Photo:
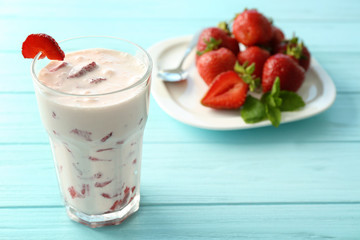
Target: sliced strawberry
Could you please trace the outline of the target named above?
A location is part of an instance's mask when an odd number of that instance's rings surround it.
[[[34,58],[39,52],[43,52],[40,58],[44,58],[46,56],[48,59],[53,60],[58,60],[63,61],[65,56],[64,52],[61,49],[56,41],[50,36],[46,34],[30,34],[23,43],[22,46],[22,53],[25,59],[26,58]]]
[[[210,86],[209,89],[201,101],[201,103],[205,106],[217,109],[236,109],[240,107],[244,104],[248,90],[248,86],[239,76],[236,72],[232,71],[228,71],[219,74],[215,78],[213,82]]]

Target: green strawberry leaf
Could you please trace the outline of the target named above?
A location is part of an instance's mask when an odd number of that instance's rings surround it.
[[[247,124],[248,123],[256,123],[261,121],[266,120],[266,118],[265,105],[259,100],[255,98],[250,95],[248,95],[241,111],[241,116]]]
[[[305,103],[301,97],[302,96],[300,96],[294,92],[288,91],[282,90],[284,91],[281,91],[279,96],[282,100],[282,104],[280,106],[280,110],[283,111],[295,111],[305,106]]]
[[[218,28],[222,29],[224,31],[229,35],[231,35],[231,33],[230,28],[228,23],[224,21],[222,21],[218,23]]]
[[[274,107],[267,105],[265,105],[265,111],[268,119],[269,119],[273,126],[278,127],[280,125],[281,119],[281,112],[279,108],[278,107]]]
[[[255,91],[255,89],[259,87],[261,83],[261,79],[259,78],[255,78],[254,75],[252,75],[255,69],[255,63],[252,63],[252,64],[248,66],[248,62],[247,61],[242,65],[240,65],[237,61],[234,67],[234,71],[238,73],[241,78],[242,78],[244,82],[248,84],[249,86],[250,91]]]
[[[294,36],[289,42],[286,49],[286,54],[292,56],[297,59],[299,59],[303,58],[303,42],[300,42],[299,44],[298,38]]]
[[[245,72],[249,74],[250,75],[252,75],[254,73],[255,69],[255,63],[250,64],[252,65],[246,67],[245,70]]]
[[[209,41],[205,39],[202,40],[206,43],[206,48],[202,51],[197,51],[197,55],[200,56],[204,54],[205,53],[209,52],[213,50],[218,49],[218,48],[222,41],[221,39],[218,40],[212,37],[209,40]]]
[[[245,68],[247,67],[248,63],[247,61],[242,65],[241,66],[237,60],[234,67],[234,71],[240,74],[245,74]]]

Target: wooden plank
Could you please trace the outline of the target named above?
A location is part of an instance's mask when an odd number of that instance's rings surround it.
[[[36,208],[0,209],[0,239],[23,240],[25,235],[27,240],[56,239],[94,239],[98,240],[107,239],[218,239],[289,239],[293,240],[314,239],[329,239],[354,240],[360,237],[360,204],[340,204],[314,205],[218,205],[210,206],[206,205],[194,206],[185,205],[181,206],[141,206],[139,211],[119,226],[114,226],[92,229],[69,220],[66,215],[63,208]]]
[[[191,19],[158,19],[145,21],[141,20],[130,21],[126,19],[120,19],[109,20],[108,22],[84,19],[80,19],[76,20],[69,18],[65,18],[60,22],[55,19],[47,19],[45,25],[43,19],[30,18],[28,19],[14,18],[16,19],[0,19],[0,26],[3,26],[2,30],[2,34],[8,36],[0,39],[0,53],[20,53],[21,44],[29,34],[34,33],[44,32],[52,36],[59,41],[61,40],[79,36],[100,35],[112,36],[124,38],[133,41],[146,48],[159,41],[169,38],[186,35],[193,34],[203,28],[211,26],[216,26],[221,19],[200,19],[195,21]],[[354,35],[351,35],[354,29],[360,29],[360,21],[340,22],[342,21],[329,21],[275,20],[275,24],[282,28],[287,37],[292,37],[294,32],[304,40],[310,51],[335,52],[360,52],[360,47],[354,39]],[[75,20],[80,27],[80,28],[73,27]],[[338,36],[343,36],[340,42]],[[12,29],[20,29],[18,32]],[[17,66],[24,60],[16,64]]]
[[[144,144],[142,170],[142,204],[182,204],[219,203],[223,204],[265,202],[360,202],[360,172],[358,143],[322,143],[274,142],[254,144],[247,143],[239,144],[235,143],[199,144],[174,144],[168,143]],[[0,206],[60,206],[61,202],[49,145],[0,145]]]
[[[153,143],[157,142],[162,143],[229,143],[233,144],[254,143],[271,143],[275,137],[278,143],[299,142],[357,141],[360,141],[360,123],[359,119],[360,105],[355,103],[360,102],[360,94],[352,93],[345,93],[343,94],[338,94],[336,101],[332,107],[324,113],[308,119],[296,122],[281,125],[278,129],[273,127],[268,127],[255,129],[232,131],[212,131],[199,129],[186,125],[175,120],[162,111],[153,99],[151,99],[149,120],[146,126],[144,141],[148,143]],[[27,143],[47,143],[48,141],[45,131],[42,126],[36,104],[36,100],[34,94],[0,94],[0,143],[14,143],[18,144]]]
[[[225,2],[219,7],[211,7],[212,5],[205,6],[204,1],[198,1],[186,0],[174,2],[166,1],[147,1],[141,2],[141,8],[139,2],[125,1],[126,0],[117,1],[113,0],[94,5],[80,1],[72,1],[65,4],[60,4],[57,2],[37,1],[33,4],[23,0],[21,1],[15,1],[3,2],[0,14],[3,18],[8,18],[12,19],[20,16],[26,19],[36,18],[44,20],[55,19],[60,22],[66,19],[70,19],[74,22],[83,19],[100,21],[118,19],[140,20],[153,19],[192,19],[215,18],[216,15],[221,19],[230,19],[234,13],[240,12],[245,8],[256,8],[271,17],[285,19],[300,19],[321,20],[325,19],[340,20],[346,19],[359,20],[359,15],[357,11],[360,5],[358,1],[354,0],[340,1],[319,1],[303,0],[300,4],[294,5],[290,3],[286,4],[280,0],[272,1],[270,5],[266,0],[258,1],[244,0],[240,2],[234,0]]]

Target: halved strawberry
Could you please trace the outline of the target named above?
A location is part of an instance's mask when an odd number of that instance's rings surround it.
[[[244,104],[248,90],[248,86],[239,76],[235,71],[227,71],[220,74],[216,76],[214,80],[210,86],[207,92],[201,101],[201,103],[205,106],[217,109],[235,109],[239,108]]]
[[[46,56],[48,59],[53,60],[60,60],[60,61],[64,60],[65,55],[63,51],[61,49],[56,41],[50,36],[46,34],[30,34],[23,43],[22,46],[22,54],[24,58],[34,58],[39,52],[43,52],[40,58],[44,58]]]

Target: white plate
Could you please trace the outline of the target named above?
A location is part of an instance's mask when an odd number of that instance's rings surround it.
[[[206,92],[208,87],[201,78],[198,73],[195,64],[195,49],[185,61],[184,67],[189,71],[189,80],[178,83],[164,83],[157,75],[158,69],[168,69],[175,68],[178,64],[192,36],[185,36],[166,40],[157,43],[148,49],[154,63],[153,73],[152,88],[151,92],[158,105],[168,114],[179,121],[192,126],[205,129],[220,130],[229,130],[255,128],[271,125],[270,121],[264,121],[253,124],[248,124],[244,122],[240,115],[240,110],[216,110],[202,106],[200,101]],[[311,117],[324,111],[332,105],[336,96],[336,91],[334,83],[330,77],[314,58],[312,58],[309,70],[307,71],[305,81],[298,93],[307,104],[302,110],[293,112],[283,112],[281,123],[291,122]]]

